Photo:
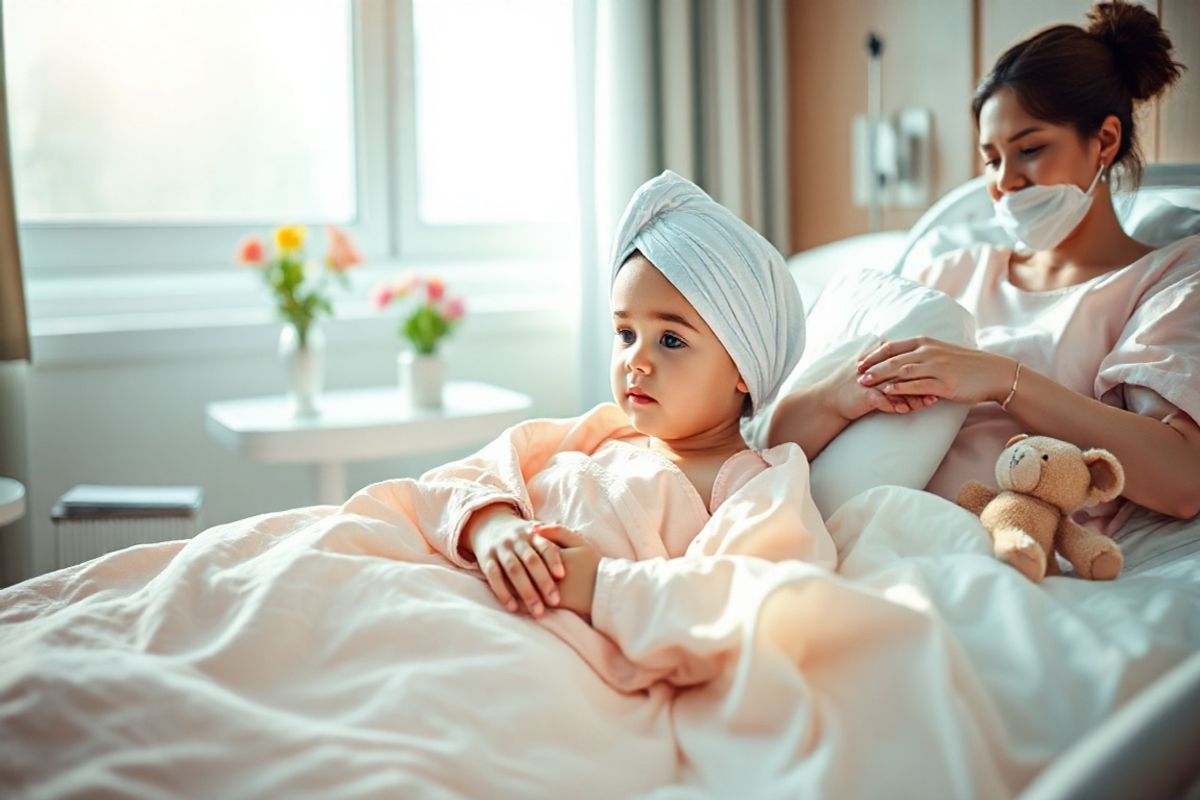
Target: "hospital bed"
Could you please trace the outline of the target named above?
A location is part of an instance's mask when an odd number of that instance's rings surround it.
[[[540,653],[587,679],[589,670],[548,633],[470,628],[488,614],[437,591],[424,572],[437,558],[388,538],[400,518],[384,501],[392,490],[382,483],[358,492],[344,507],[315,506],[236,521],[204,531],[192,540],[131,548],[0,591],[0,794],[54,797],[94,795],[424,797],[493,796],[788,796],[1001,797],[1021,791],[1028,798],[1177,797],[1200,789],[1200,522],[1137,513],[1120,533],[1127,575],[1110,585],[1056,577],[1036,586],[993,559],[979,523],[961,508],[910,487],[880,485],[828,503],[828,525],[841,559],[837,576],[787,564],[773,565],[795,582],[788,598],[744,585],[754,617],[721,680],[678,697],[713,696],[721,717],[699,737],[684,708],[663,712],[673,693],[656,685],[641,700],[587,684],[599,699],[577,714],[555,671],[528,675],[523,656]],[[810,311],[833,282],[857,269],[889,275],[949,247],[998,236],[977,179],[943,197],[910,231],[857,237],[799,254],[789,263]],[[1143,191],[1123,217],[1149,238],[1200,231],[1200,167],[1149,166]],[[792,635],[790,658],[800,671],[781,670],[777,650],[757,650],[762,629]],[[660,754],[673,764],[678,750],[691,760],[678,771],[638,774]],[[482,706],[461,700],[482,681],[496,681],[495,696]],[[445,659],[413,664],[406,651],[439,648]],[[779,695],[755,693],[760,681],[778,681]],[[786,740],[758,733],[772,720]],[[535,782],[555,769],[559,783]]]

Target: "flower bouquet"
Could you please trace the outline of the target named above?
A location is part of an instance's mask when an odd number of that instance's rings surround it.
[[[301,225],[287,225],[274,230],[275,254],[266,259],[264,243],[254,235],[244,240],[238,250],[238,261],[260,270],[266,284],[273,292],[280,317],[294,327],[301,350],[307,347],[309,330],[321,314],[333,316],[333,307],[326,290],[331,276],[339,281],[344,288],[350,288],[346,271],[363,260],[348,235],[334,226],[327,226],[329,244],[320,276],[315,282],[310,279],[313,268],[306,260],[304,248],[308,228]]]
[[[260,271],[264,281],[273,294],[277,312],[285,324],[280,336],[279,352],[286,365],[296,416],[312,416],[317,413],[316,400],[323,388],[322,354],[324,341],[317,323],[322,315],[332,317],[334,310],[328,292],[329,280],[335,279],[345,288],[350,288],[346,271],[362,262],[362,257],[347,234],[334,226],[327,227],[329,243],[321,268],[309,263],[304,251],[307,229],[300,225],[287,225],[274,230],[275,253],[268,258],[263,241],[254,236],[246,238],[238,248],[237,260]]]
[[[371,292],[371,304],[378,310],[385,310],[394,303],[406,302],[408,307],[402,315],[397,331],[413,346],[399,355],[399,364],[401,383],[413,404],[422,407],[440,407],[445,377],[445,363],[436,353],[440,342],[455,330],[465,314],[465,304],[462,297],[447,297],[444,282],[438,277],[422,277],[409,273],[396,280],[378,284]]]

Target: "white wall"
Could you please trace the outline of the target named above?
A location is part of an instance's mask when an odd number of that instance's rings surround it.
[[[54,569],[53,530],[49,510],[65,490],[78,483],[151,484],[195,484],[204,488],[203,520],[205,527],[257,514],[315,503],[307,467],[248,463],[206,435],[204,405],[215,400],[283,393],[285,383],[275,351],[278,325],[248,325],[137,332],[34,335],[34,363],[27,371],[28,510],[26,524],[7,528],[3,534],[32,540],[5,543],[5,578],[10,582]],[[450,379],[481,380],[525,392],[534,398],[533,416],[577,415],[577,336],[571,307],[554,310],[493,311],[468,317],[446,350]],[[396,380],[396,357],[399,347],[392,320],[335,320],[327,325],[326,389],[390,385]],[[409,476],[475,450],[468,448],[415,458],[353,464],[348,469],[349,492],[378,480]]]

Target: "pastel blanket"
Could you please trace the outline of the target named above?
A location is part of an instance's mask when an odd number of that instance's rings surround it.
[[[615,406],[602,406],[580,419],[524,422],[475,455],[422,476],[370,485],[344,503],[253,517],[212,528],[189,541],[134,547],[0,591],[0,792],[6,796],[371,797],[1012,796],[1059,752],[1200,645],[1200,570],[1172,564],[1101,586],[1062,576],[1036,586],[991,558],[984,532],[971,514],[927,493],[887,487],[858,495],[823,524],[808,495],[807,462],[790,444],[760,454],[768,464],[708,514],[653,454],[613,443],[630,433]],[[605,553],[593,626],[562,610],[539,621],[506,612],[456,545],[463,521],[476,508],[497,500],[574,526]]]

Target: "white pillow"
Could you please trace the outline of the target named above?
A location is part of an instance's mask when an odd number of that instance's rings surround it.
[[[853,360],[882,338],[892,340],[927,336],[958,345],[974,347],[974,320],[970,314],[947,295],[905,278],[873,270],[864,270],[836,277],[819,298],[806,320],[806,348],[801,360],[780,389],[780,398],[799,386],[809,386],[849,360]],[[969,406],[944,402],[906,414],[870,413],[848,426],[811,463],[811,479],[813,498],[826,520],[847,500],[861,492],[884,484],[924,489],[956,437]],[[743,434],[752,447],[765,448],[766,433],[779,398],[743,425]]]

